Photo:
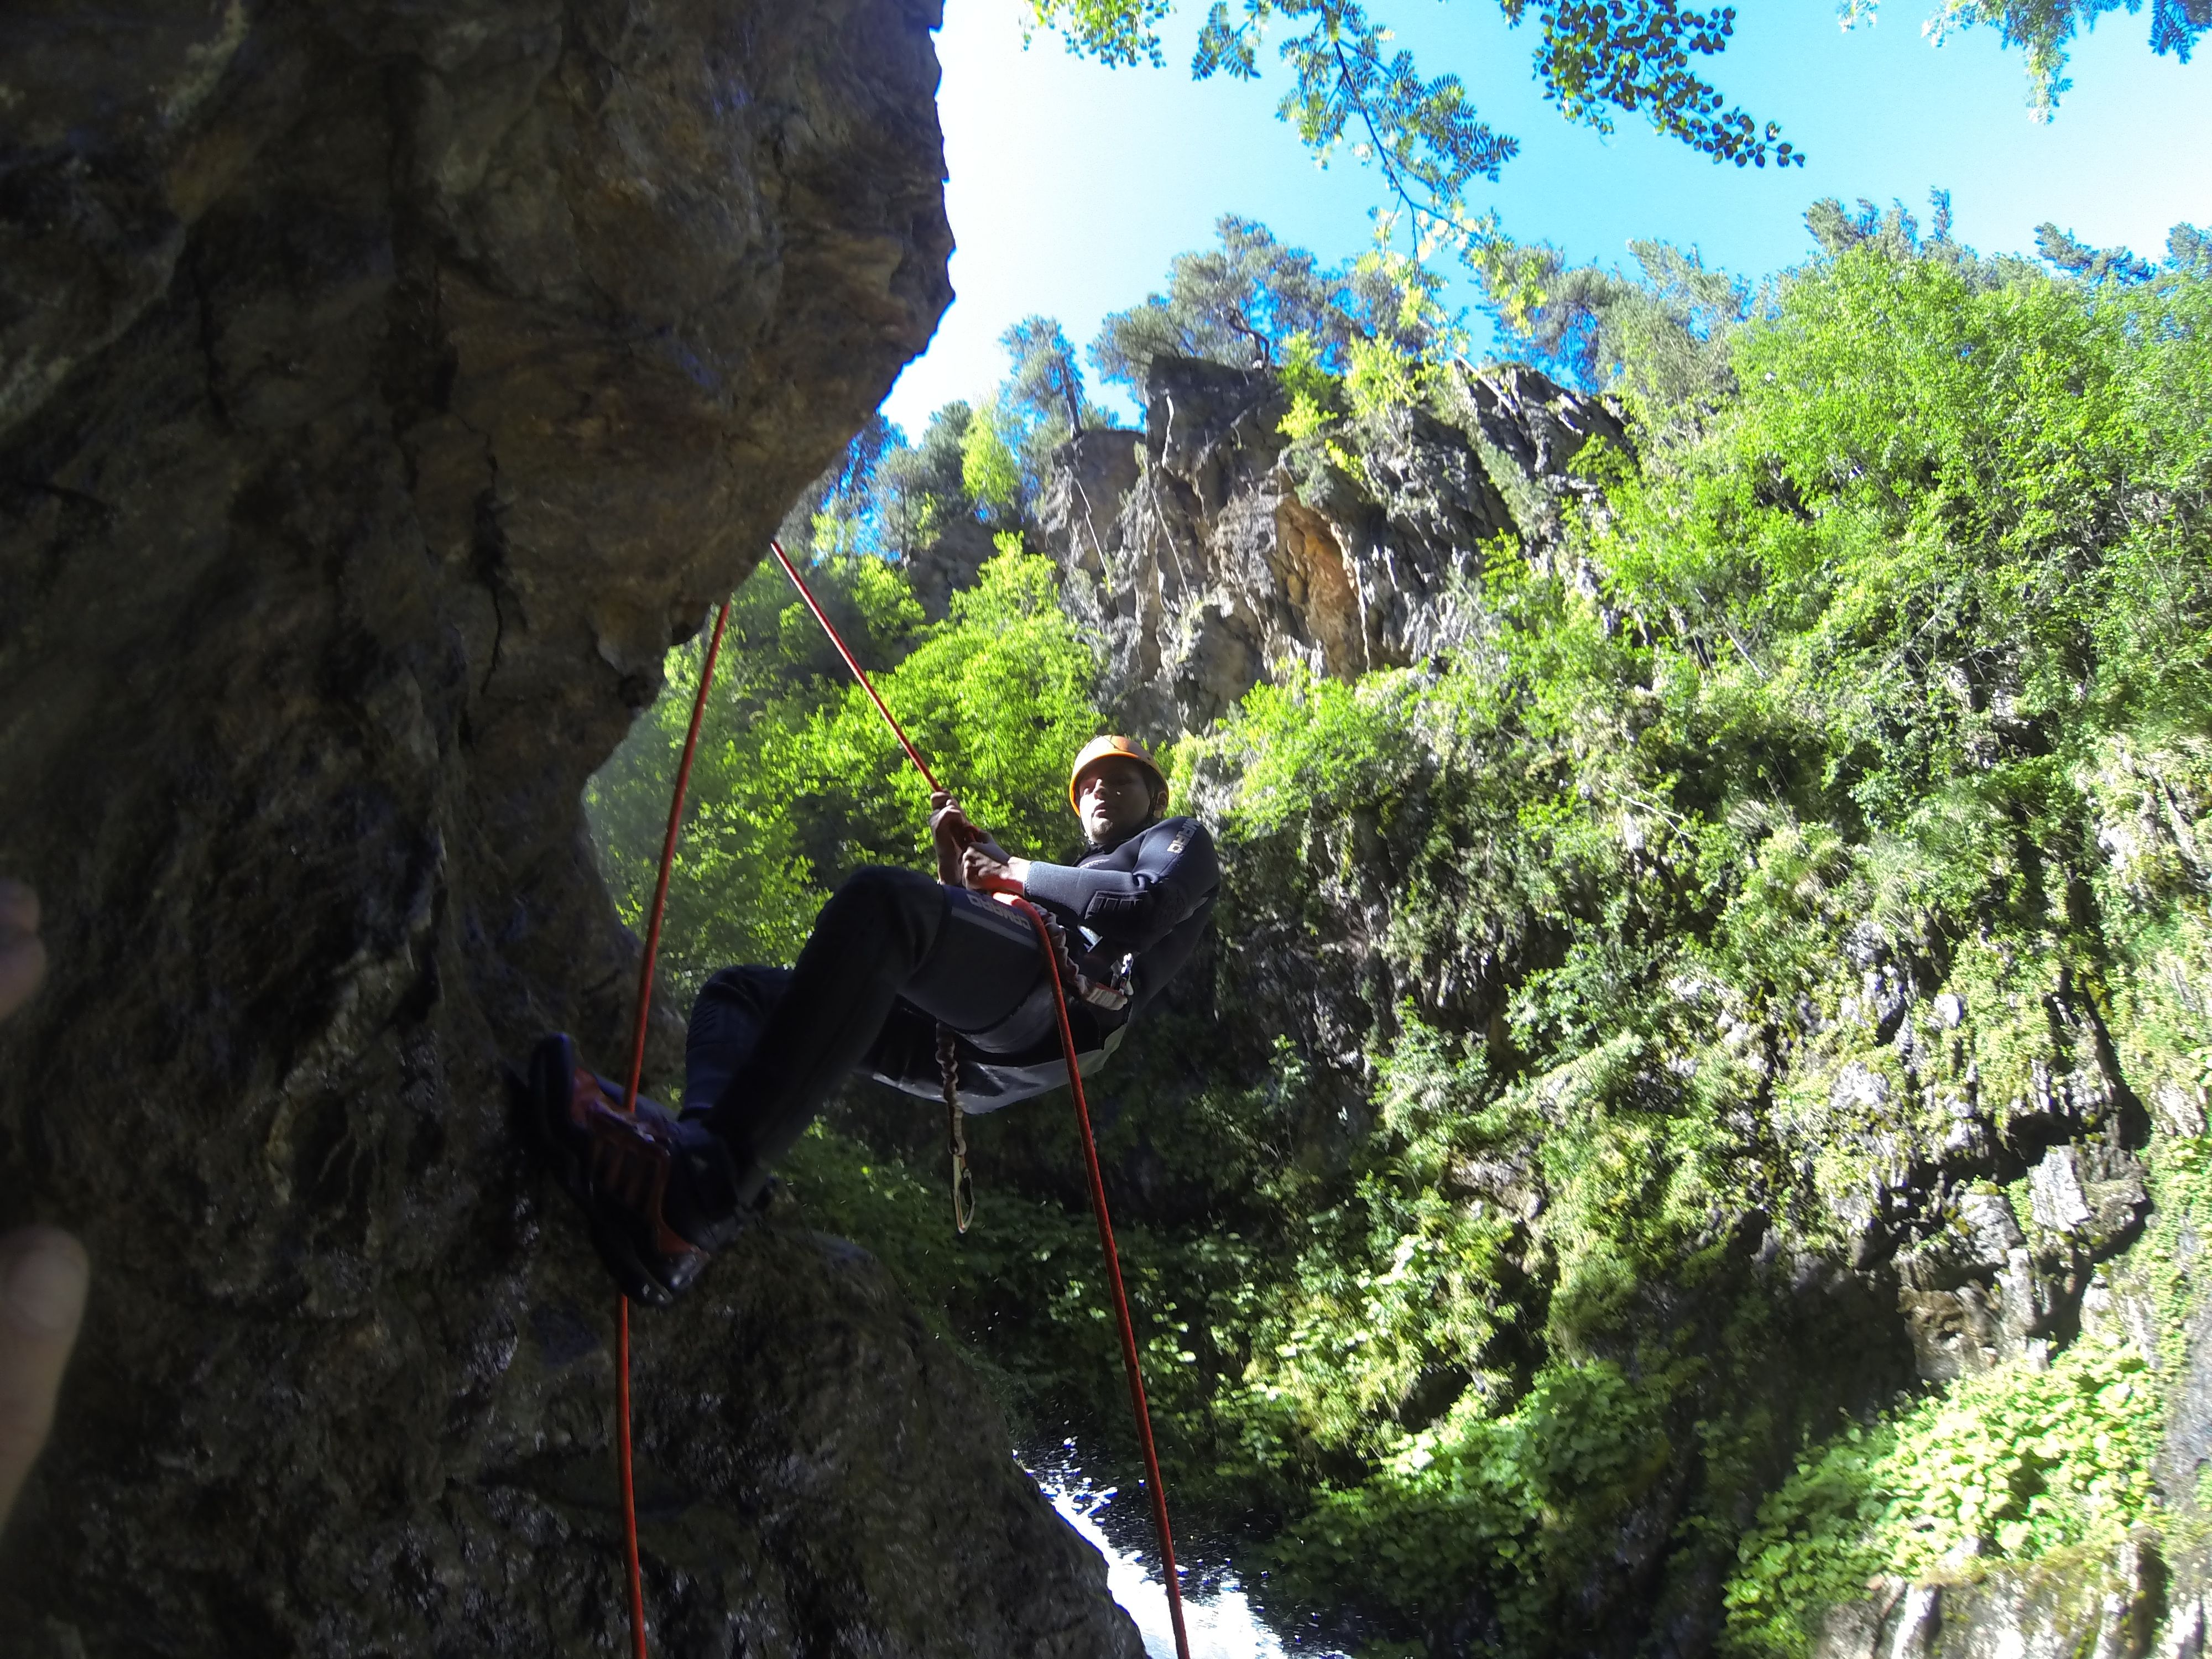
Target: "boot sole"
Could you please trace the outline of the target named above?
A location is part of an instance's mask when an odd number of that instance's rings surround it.
[[[574,1044],[565,1035],[553,1034],[542,1040],[532,1051],[526,1088],[530,1139],[541,1163],[583,1214],[593,1249],[623,1296],[641,1305],[663,1310],[673,1304],[678,1293],[648,1268],[629,1231],[612,1214],[613,1208],[593,1188],[588,1171],[589,1139],[574,1127],[569,1112],[576,1062]]]

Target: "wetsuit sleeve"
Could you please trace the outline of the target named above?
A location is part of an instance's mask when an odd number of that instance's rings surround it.
[[[1218,865],[1208,831],[1194,819],[1171,819],[1152,827],[1127,844],[1109,862],[1079,867],[1032,861],[1024,888],[1027,895],[1076,917],[1079,923],[1124,949],[1144,951],[1192,915],[1218,889]]]

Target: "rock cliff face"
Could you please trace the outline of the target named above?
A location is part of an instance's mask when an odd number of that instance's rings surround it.
[[[1412,410],[1358,435],[1360,477],[1331,465],[1316,482],[1294,476],[1281,423],[1291,400],[1272,373],[1161,356],[1148,373],[1145,431],[1091,429],[1061,448],[1036,506],[1037,538],[1063,568],[1065,602],[1103,649],[1101,698],[1122,727],[1160,742],[1203,730],[1257,684],[1299,670],[1346,681],[1371,669],[1405,665],[1462,642],[1478,623],[1485,548],[1508,533],[1540,546],[1552,538],[1562,501],[1596,494],[1569,465],[1593,438],[1627,449],[1630,441],[1619,410],[1521,365],[1460,366],[1444,401],[1455,421]],[[1328,1116],[1346,1130],[1366,1122],[1364,1048],[1375,1018],[1409,995],[1427,1003],[1434,987],[1394,983],[1378,945],[1391,924],[1390,878],[1333,903],[1326,924],[1256,907],[1242,913],[1237,989],[1254,1030],[1292,1036],[1301,1053],[1331,1058],[1320,1077]],[[1448,990],[1459,999],[1484,994],[1479,974]],[[1244,1058],[1264,1071],[1264,1042]]]
[[[1590,437],[1626,441],[1619,416],[1601,401],[1565,390],[1526,368],[1462,371],[1452,398],[1456,426],[1418,410],[1402,413],[1362,443],[1360,478],[1331,469],[1321,488],[1301,484],[1285,464],[1287,396],[1273,374],[1163,356],[1148,374],[1145,434],[1092,429],[1065,447],[1037,509],[1042,537],[1067,572],[1071,608],[1100,633],[1110,653],[1105,694],[1129,726],[1158,738],[1206,726],[1257,683],[1295,664],[1336,678],[1411,662],[1454,641],[1468,622],[1468,584],[1480,575],[1483,545],[1508,531],[1540,534],[1556,495],[1584,488],[1565,469]],[[1521,503],[1521,525],[1494,475],[1501,475]]]
[[[567,1215],[514,1152],[498,1065],[553,1025],[614,1056],[636,961],[591,868],[578,790],[658,686],[661,658],[751,566],[775,522],[924,344],[949,298],[930,4],[901,0],[471,0],[457,5],[142,0],[122,8],[13,7],[0,22],[0,862],[42,890],[56,970],[43,996],[0,1036],[0,1223],[46,1216],[81,1231],[96,1259],[94,1299],[57,1438],[1,1559],[9,1654],[560,1654],[612,1651],[622,1620],[611,1463],[610,1297]],[[694,1306],[641,1331],[639,1415],[648,1597],[669,1653],[1135,1653],[1100,1567],[1009,1462],[997,1416],[862,1259],[775,1223],[737,1248]]]

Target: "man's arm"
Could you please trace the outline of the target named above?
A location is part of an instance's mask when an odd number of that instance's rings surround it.
[[[1219,869],[1209,833],[1195,819],[1168,819],[1124,845],[1130,856],[1125,864],[1079,867],[1028,861],[1021,890],[1076,917],[1082,925],[1128,949],[1146,950],[1194,912],[1219,887]]]
[[[1028,873],[1033,866],[1033,860],[1004,855],[1002,849],[978,845],[966,849],[960,867],[961,884],[974,891],[1023,895]]]

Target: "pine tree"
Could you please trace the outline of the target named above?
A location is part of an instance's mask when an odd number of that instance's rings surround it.
[[[1321,268],[1312,253],[1285,245],[1263,224],[1230,214],[1216,222],[1220,248],[1179,254],[1171,261],[1168,291],[1105,319],[1090,354],[1103,379],[1127,386],[1140,395],[1152,360],[1161,355],[1202,358],[1244,368],[1272,367],[1284,342],[1297,332],[1312,337],[1328,368],[1337,368],[1350,331],[1346,276]]]
[[[1000,400],[1019,418],[1035,426],[1064,425],[1066,437],[1078,434],[1085,429],[1086,411],[1082,374],[1074,349],[1057,320],[1034,313],[1005,331],[1000,342],[1013,361],[1013,368]]]

